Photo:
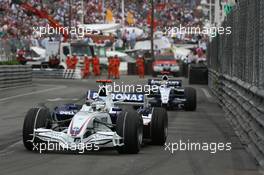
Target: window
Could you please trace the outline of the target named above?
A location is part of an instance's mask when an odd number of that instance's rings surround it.
[[[64,46],[63,49],[63,53],[66,57],[69,53],[70,55],[70,51],[68,46]]]

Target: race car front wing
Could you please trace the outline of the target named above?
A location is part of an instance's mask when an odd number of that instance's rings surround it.
[[[76,147],[81,150],[86,149],[87,145],[91,145],[99,147],[110,147],[121,146],[125,143],[122,143],[122,137],[121,137],[115,132],[107,132],[99,131],[85,138],[72,137],[65,132],[60,132],[49,129],[39,128],[34,130],[33,139],[28,141],[34,142],[33,141],[37,138],[48,143],[57,143],[61,147],[64,149],[71,150],[76,150]]]

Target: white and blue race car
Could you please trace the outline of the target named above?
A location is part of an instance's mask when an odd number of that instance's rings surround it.
[[[88,146],[94,148],[109,147],[113,147],[117,149],[119,153],[126,153],[133,154],[138,153],[144,140],[149,140],[152,144],[163,145],[165,142],[167,137],[168,121],[167,111],[162,108],[151,107],[145,100],[146,96],[143,94],[113,94],[110,92],[106,83],[111,82],[107,80],[97,81],[104,84],[100,87],[98,92],[92,91],[88,91],[86,102],[84,105],[70,104],[62,105],[54,108],[51,112],[47,107],[43,106],[32,108],[27,112],[24,122],[23,131],[23,142],[26,149],[33,151],[38,151],[38,146],[48,148],[47,144],[54,143],[59,145],[60,150],[70,150],[74,151],[83,150]],[[126,106],[142,104],[142,107],[137,110],[135,110]]]
[[[149,95],[148,94],[149,102],[150,104],[155,107],[164,107],[170,109],[175,109],[175,108],[179,109],[183,109],[187,111],[195,111],[196,109],[196,91],[195,89],[191,87],[187,87],[183,88],[182,85],[182,81],[180,80],[173,80],[169,79],[166,75],[159,79],[149,79],[148,81],[148,85],[153,86],[158,86],[158,87],[156,92],[151,91]]]

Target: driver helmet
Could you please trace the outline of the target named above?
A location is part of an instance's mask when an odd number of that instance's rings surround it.
[[[95,111],[103,111],[105,109],[106,105],[106,103],[101,99],[99,98],[91,104],[92,109]]]

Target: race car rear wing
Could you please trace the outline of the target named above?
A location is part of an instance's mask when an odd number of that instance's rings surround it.
[[[172,79],[166,81],[168,86],[179,87],[183,86],[182,85],[182,80],[170,80]],[[154,86],[152,85],[160,86],[163,84],[161,83],[165,80],[159,79],[148,79],[148,85]]]

